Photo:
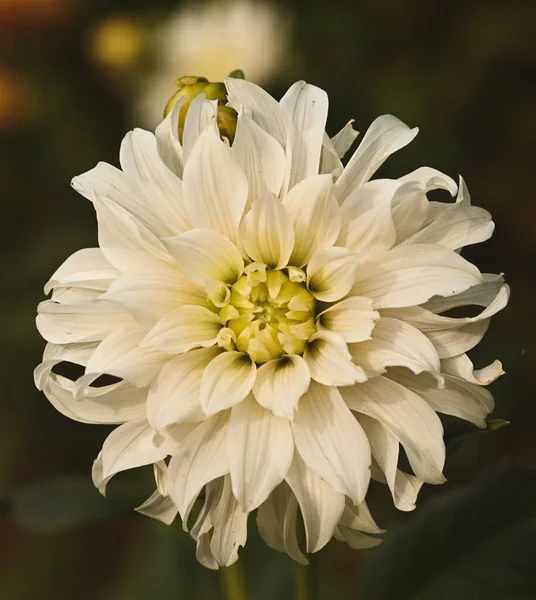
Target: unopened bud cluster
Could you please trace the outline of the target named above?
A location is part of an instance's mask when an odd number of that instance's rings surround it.
[[[232,144],[236,132],[237,116],[236,111],[227,105],[227,91],[223,82],[209,82],[205,77],[185,76],[177,80],[176,84],[178,89],[165,106],[164,115],[166,117],[180,98],[184,98],[179,114],[179,140],[182,141],[185,119],[191,103],[199,95],[204,94],[208,100],[218,101],[217,120],[217,125],[222,138],[227,138]]]

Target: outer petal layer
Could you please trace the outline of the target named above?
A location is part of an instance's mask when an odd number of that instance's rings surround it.
[[[288,421],[279,417],[273,416],[271,412],[263,408],[250,396],[232,409],[227,434],[227,443],[233,492],[244,511],[249,512],[264,502],[275,487],[283,481],[290,467],[294,451],[294,443],[291,428]]]
[[[445,446],[443,440],[443,429],[440,421],[434,410],[416,394],[403,386],[380,375],[363,384],[347,388],[341,388],[344,399],[351,409],[379,420],[393,433],[404,447],[411,465],[416,475],[423,480],[430,483],[444,483],[442,471],[445,459]]]
[[[336,490],[347,495],[357,504],[362,502],[366,493],[370,476],[370,449],[366,436],[357,421],[349,411],[336,388],[329,388],[313,383],[302,400],[300,408],[292,425],[297,449],[306,465],[314,472]]]
[[[352,286],[351,295],[362,295],[372,299],[376,308],[392,308],[419,305],[425,302],[435,295],[450,296],[460,293],[482,282],[482,276],[476,267],[452,251],[438,246],[427,244],[420,244],[394,248],[376,260],[359,266],[354,273],[356,283]]]
[[[409,144],[418,133],[418,128],[410,129],[403,123],[395,117],[390,115],[385,115],[378,118],[371,124],[359,146],[351,158],[337,183],[336,189],[338,198],[342,200],[361,185],[367,182],[376,171],[391,154]]]

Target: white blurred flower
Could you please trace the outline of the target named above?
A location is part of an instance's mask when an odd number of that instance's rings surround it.
[[[290,61],[290,20],[275,4],[245,0],[208,0],[184,5],[161,25],[156,35],[155,45],[156,57],[152,71],[144,80],[140,87],[139,118],[152,128],[162,119],[162,108],[174,92],[173,83],[180,75],[202,75],[213,81],[221,81],[233,71],[239,69],[243,70],[249,80],[263,85],[282,72]]]
[[[138,510],[169,524],[178,513],[197,544],[197,557],[209,568],[233,564],[246,541],[248,515],[257,509],[257,524],[266,544],[303,563],[334,536],[359,549],[377,544],[379,532],[364,501],[371,477],[387,484],[399,510],[412,510],[422,483],[442,484],[445,449],[439,411],[483,426],[494,401],[484,386],[502,373],[499,361],[477,372],[466,354],[484,335],[492,315],[507,305],[508,289],[500,275],[483,275],[457,252],[463,247],[490,238],[494,226],[487,211],[471,206],[466,186],[431,168],[421,168],[397,180],[370,178],[389,155],[407,145],[417,133],[389,114],[374,121],[344,169],[340,160],[357,136],[350,123],[331,140],[325,133],[329,99],[323,90],[300,81],[292,86],[279,103],[250,81],[228,79],[228,99],[239,115],[234,143],[221,140],[216,124],[217,104],[200,95],[189,106],[181,141],[177,134],[180,100],[154,134],[136,129],[125,137],[120,151],[121,170],[104,163],[72,181],[76,190],[93,202],[98,215],[99,247],[77,251],[57,270],[45,288],[53,296],[39,305],[38,329],[48,342],[42,364],[36,370],[36,383],[60,412],[80,422],[121,424],[108,437],[94,466],[93,479],[103,494],[110,477],[127,469],[154,464],[157,490]],[[85,367],[85,374],[73,382],[53,369],[65,360]],[[481,314],[465,318],[442,316],[447,310],[468,305],[482,306]],[[454,203],[430,202],[425,194],[436,188],[457,196]],[[296,531],[299,510],[306,528],[306,549],[299,547]],[[400,443],[408,456],[412,475],[397,468]],[[94,385],[104,374],[121,380],[103,387]]]

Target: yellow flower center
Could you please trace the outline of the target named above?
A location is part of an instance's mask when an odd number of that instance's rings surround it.
[[[289,270],[288,274],[279,270],[267,270],[265,265],[257,263],[246,266],[245,274],[238,279],[231,289],[230,302],[220,310],[220,317],[225,326],[221,331],[219,342],[222,347],[248,353],[256,363],[261,363],[290,354],[302,354],[307,340],[316,330],[314,317],[316,301],[303,283],[305,278],[303,272],[298,269]]]

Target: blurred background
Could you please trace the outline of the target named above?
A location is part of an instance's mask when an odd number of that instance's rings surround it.
[[[459,589],[458,598],[536,598],[528,556],[535,557],[536,489],[533,472],[507,465],[536,466],[534,375],[536,219],[533,152],[536,135],[536,4],[528,0],[451,2],[446,0],[401,2],[300,0],[204,3],[163,0],[0,0],[0,187],[2,231],[1,364],[3,387],[0,427],[0,598],[8,600],[62,599],[147,600],[164,593],[173,598],[220,598],[219,575],[196,565],[194,542],[177,526],[167,527],[130,510],[152,492],[150,471],[117,476],[106,501],[92,488],[89,471],[109,428],[77,424],[60,415],[33,386],[32,372],[45,346],[34,327],[34,317],[44,283],[65,258],[79,248],[96,245],[96,223],[91,204],[71,190],[69,180],[103,160],[117,165],[120,140],[133,126],[154,127],[179,75],[203,75],[219,80],[238,67],[278,98],[298,78],[325,88],[330,96],[329,134],[333,135],[351,117],[362,133],[379,114],[392,113],[421,132],[414,143],[390,159],[380,175],[397,177],[424,164],[466,179],[475,204],[492,212],[497,226],[493,239],[464,253],[485,272],[504,272],[513,292],[509,308],[495,316],[485,340],[471,356],[477,368],[500,358],[507,374],[492,386],[497,402],[494,417],[512,422],[492,432],[476,433],[461,422],[445,423],[449,448],[445,486],[424,488],[416,513],[395,513],[385,489],[372,489],[370,507],[380,525],[390,527],[390,542],[362,554],[333,541],[315,557],[311,598],[448,598],[444,589]],[[262,545],[251,518],[248,546],[240,553],[252,599],[291,598],[294,579],[292,561]],[[375,589],[380,576],[399,588]],[[507,569],[485,594],[478,591],[488,587],[500,568]],[[483,539],[497,549],[486,559]],[[423,565],[420,575],[407,553]],[[463,553],[472,539],[476,550]],[[438,561],[451,570],[438,572]],[[473,517],[460,521],[460,511]],[[429,551],[442,558],[434,563]]]

